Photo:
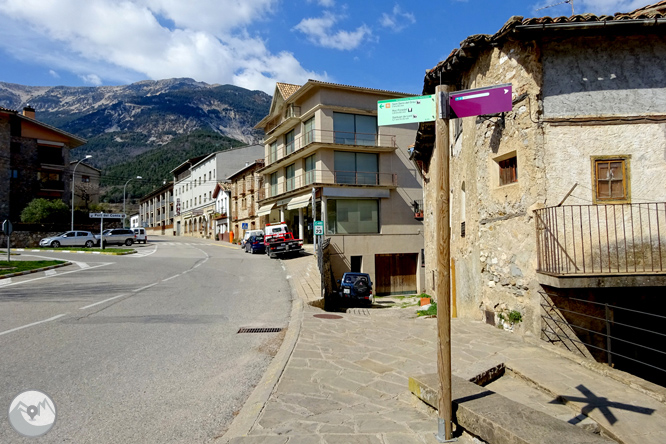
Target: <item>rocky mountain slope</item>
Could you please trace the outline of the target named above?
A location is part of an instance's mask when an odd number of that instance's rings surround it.
[[[144,81],[122,86],[80,87],[35,87],[0,82],[0,106],[18,110],[29,104],[36,109],[36,118],[41,121],[87,139],[88,144],[76,149],[71,158],[80,158],[87,154],[93,155],[90,163],[101,169],[125,162],[145,152],[164,147],[166,157],[170,156],[168,145],[182,136],[195,132],[205,132],[225,136],[247,144],[259,143],[262,135],[252,127],[269,112],[271,97],[260,91],[251,91],[231,85],[211,85],[185,78],[154,81]]]

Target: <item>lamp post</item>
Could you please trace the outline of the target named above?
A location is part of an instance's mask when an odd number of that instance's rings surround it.
[[[126,218],[126,189],[127,185],[131,180],[136,179],[142,179],[142,176],[136,176],[136,178],[131,178],[125,183],[123,191],[123,214],[125,215],[123,219],[123,228],[125,228]]]
[[[72,174],[71,189],[72,187],[71,210],[71,224],[70,231],[74,231],[74,200],[75,194],[74,196],[75,186],[75,173],[76,169],[80,163],[84,160],[91,158],[92,158],[92,155],[86,155],[85,157],[77,162],[74,167]]]

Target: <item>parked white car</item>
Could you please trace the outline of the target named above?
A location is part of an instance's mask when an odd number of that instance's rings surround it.
[[[57,248],[61,246],[74,246],[91,248],[98,243],[98,239],[91,232],[85,231],[68,231],[57,235],[41,239],[39,245],[43,247],[50,247]]]
[[[146,232],[144,228],[131,228],[131,229],[136,235],[135,242],[138,243],[142,243],[146,244],[147,242],[147,236]]]

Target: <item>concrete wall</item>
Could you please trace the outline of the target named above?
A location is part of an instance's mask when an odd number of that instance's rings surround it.
[[[652,115],[665,113],[666,93],[666,72],[663,67],[666,56],[666,35],[648,35],[646,36],[613,36],[592,38],[588,37],[562,38],[545,41],[542,48],[543,54],[544,79],[543,88],[545,117],[551,117],[621,115]]]

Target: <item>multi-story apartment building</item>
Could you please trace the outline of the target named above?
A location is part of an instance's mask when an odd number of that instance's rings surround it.
[[[271,222],[286,221],[298,236],[311,243],[313,239],[312,221],[323,220],[325,236],[331,239],[331,267],[336,278],[347,270],[368,272],[374,281],[376,294],[414,293],[421,290],[423,281],[422,262],[423,235],[421,222],[415,219],[411,204],[422,196],[420,177],[408,157],[407,149],[415,140],[416,124],[377,128],[377,101],[405,97],[409,94],[327,83],[310,80],[303,86],[277,83],[269,115],[255,126],[265,132],[265,165],[261,172],[264,176],[264,186],[260,192],[258,215]],[[316,196],[316,208],[312,208],[313,188]]]
[[[139,210],[139,226],[145,227],[149,234],[174,235],[173,223],[174,219],[174,201],[173,197],[174,189],[174,185],[172,181],[158,188],[140,199]]]
[[[263,184],[263,176],[256,172],[264,166],[264,160],[260,159],[250,163],[240,170],[227,178],[231,183],[231,200],[232,229],[234,233],[234,238],[239,239],[243,236],[247,230],[254,230],[262,228],[260,217],[257,214],[258,209],[257,204],[259,192]]]
[[[259,144],[220,151],[188,160],[173,170],[174,180],[174,197],[176,201],[176,211],[175,222],[177,235],[182,235],[212,238],[215,233],[215,201],[213,193],[219,180],[227,177],[249,162],[263,155],[263,147]]]
[[[71,176],[68,172],[70,163],[70,150],[86,143],[83,139],[35,120],[35,109],[26,106],[22,113],[12,110],[0,107],[0,180],[0,219],[9,218],[14,221],[18,220],[21,212],[30,201],[39,197],[53,199],[60,199],[66,202],[71,201]]]
[[[231,192],[231,184],[224,182],[218,182],[213,192],[213,198],[215,201],[215,211],[214,218],[216,239],[221,240],[230,241],[229,237],[231,216],[230,210]]]

